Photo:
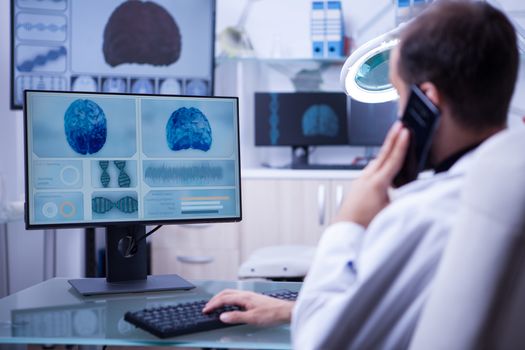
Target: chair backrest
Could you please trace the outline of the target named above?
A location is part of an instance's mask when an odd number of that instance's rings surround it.
[[[452,232],[433,283],[431,294],[422,311],[411,345],[410,349],[462,349],[519,349],[525,346],[525,251],[525,128],[500,132],[481,146],[471,167],[467,173],[458,220]]]

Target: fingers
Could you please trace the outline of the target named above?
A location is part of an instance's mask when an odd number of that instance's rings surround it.
[[[379,169],[386,160],[388,159],[400,132],[402,128],[402,124],[400,121],[396,121],[390,129],[387,135],[379,153],[376,158],[374,163],[370,164],[372,171]]]
[[[254,324],[257,320],[252,319],[254,318],[253,313],[252,313],[248,311],[230,311],[232,312],[227,312],[221,313],[219,317],[222,322],[231,324],[242,323]]]
[[[409,138],[410,133],[407,129],[403,129],[399,135],[396,139],[388,158],[383,162],[382,166],[379,170],[379,175],[383,178],[388,179],[389,183],[399,171],[401,168],[408,148],[410,139]]]
[[[235,305],[245,307],[247,298],[246,292],[242,292],[233,290],[224,290],[210,299],[203,309],[203,312],[206,313],[213,311],[215,309],[222,307],[226,305]]]

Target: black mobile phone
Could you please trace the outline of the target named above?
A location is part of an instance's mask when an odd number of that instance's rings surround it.
[[[393,180],[394,187],[399,187],[416,179],[418,175],[425,167],[432,140],[433,135],[437,127],[440,115],[440,111],[418,86],[412,84],[411,91],[407,105],[401,119],[403,125],[410,131],[410,140],[409,145],[402,168]]]

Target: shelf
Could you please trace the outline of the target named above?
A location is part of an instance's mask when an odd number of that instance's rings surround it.
[[[259,62],[267,64],[303,64],[308,63],[331,64],[343,64],[347,57],[327,58],[301,57],[293,58],[281,58],[259,57],[228,57],[220,56],[215,58],[216,64],[220,64],[230,62]]]

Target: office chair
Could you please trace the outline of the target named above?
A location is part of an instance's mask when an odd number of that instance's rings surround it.
[[[505,131],[494,137],[481,147],[475,161],[466,178],[460,213],[439,265],[430,294],[422,311],[409,349],[448,349],[517,349],[525,347],[525,332],[522,328],[525,321],[525,155],[525,129]]]

